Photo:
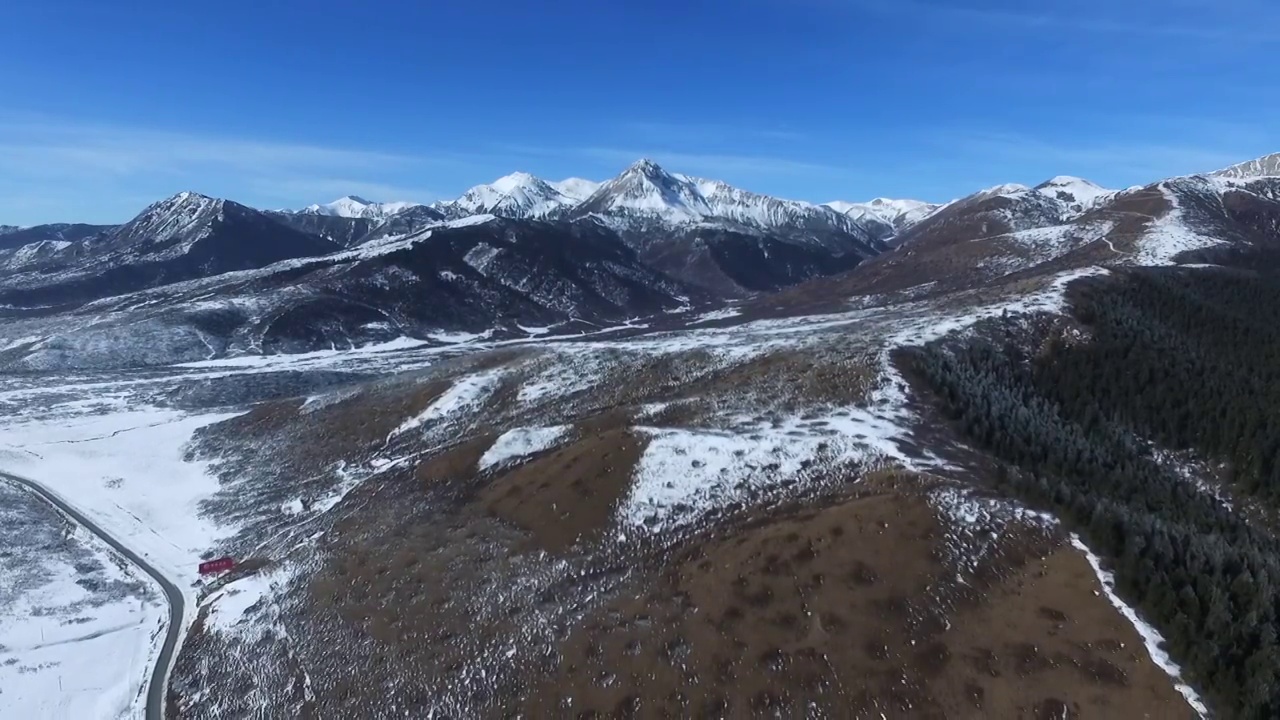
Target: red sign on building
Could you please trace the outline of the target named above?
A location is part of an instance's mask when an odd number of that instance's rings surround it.
[[[198,568],[200,575],[204,575],[226,571],[231,569],[234,565],[234,561],[230,556],[221,558],[201,563]]]

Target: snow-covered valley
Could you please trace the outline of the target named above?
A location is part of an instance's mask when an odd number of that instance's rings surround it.
[[[929,657],[982,657],[994,669],[987,709],[997,715],[1069,694],[1082,708],[1158,708],[1170,717],[1207,713],[1198,683],[1116,579],[1123,575],[1057,517],[1012,497],[920,378],[919,357],[1035,337],[1046,355],[1092,339],[1075,314],[1085,289],[1122,282],[1138,267],[1167,267],[1166,275],[1210,271],[1265,243],[1275,179],[1226,176],[1179,178],[1115,193],[1067,176],[1034,187],[1003,185],[943,206],[891,200],[809,207],[638,164],[611,183],[547,183],[519,173],[468,193],[477,211],[350,201],[307,209],[305,228],[387,220],[414,211],[434,226],[319,255],[299,250],[220,272],[135,288],[67,308],[10,304],[0,334],[0,470],[39,482],[177,586],[186,601],[163,710],[176,717],[552,714],[631,706],[621,687],[641,688],[668,711],[717,700],[742,708],[760,700],[746,689],[779,686],[822,707],[941,707],[968,696],[969,666]],[[164,593],[134,564],[19,486],[0,482],[9,548],[0,569],[0,707],[16,716],[137,717],[149,711],[146,687],[167,629]],[[758,234],[783,225],[810,234],[816,217],[876,251],[851,269],[814,273],[781,292],[716,294],[665,274],[609,228],[662,226],[700,233],[724,220],[774,263],[810,261],[813,255],[779,257]],[[231,215],[256,232],[271,226],[245,208],[192,196],[157,206],[111,240],[130,254],[129,236],[166,234],[165,263],[212,237],[202,218]],[[1231,513],[1207,461],[1167,461],[1195,499]],[[999,657],[971,627],[995,627],[993,616],[1010,619]],[[219,577],[200,577],[198,563],[229,555],[237,566]],[[855,599],[862,613],[900,630],[888,638],[848,614]],[[831,235],[788,235],[787,247],[821,247]],[[598,217],[585,226],[560,225],[579,207]],[[1028,610],[1015,587],[1048,604]],[[840,685],[866,677],[861,696]],[[714,680],[695,690],[683,673]],[[296,229],[298,244],[320,241]]]

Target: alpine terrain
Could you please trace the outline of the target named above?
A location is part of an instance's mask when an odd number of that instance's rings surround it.
[[[519,171],[434,204],[370,201],[353,196],[295,211],[265,210],[185,191],[158,201],[124,224],[0,227],[0,714],[6,717],[331,718],[449,717],[1280,718],[1280,155],[1214,171],[1113,190],[1070,176],[983,189],[945,203],[890,198],[819,204],[777,198],[638,161],[611,179],[547,181]]]

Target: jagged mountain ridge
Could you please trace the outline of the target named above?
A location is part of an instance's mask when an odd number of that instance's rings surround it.
[[[394,202],[375,202],[353,195],[349,195],[329,203],[310,205],[294,214],[313,215],[371,220],[378,222],[398,213],[420,204],[402,201]]]
[[[1244,179],[1274,177],[1280,177],[1280,153],[1274,153],[1259,158],[1234,165],[1211,174],[1218,177],[1238,179]]]
[[[905,199],[876,198],[864,203],[837,201],[827,202],[825,205],[842,214],[858,219],[865,219],[869,221],[879,220],[891,227],[894,233],[899,233],[941,208],[943,204],[930,203],[916,200]]]
[[[885,228],[863,224],[828,207],[800,201],[784,200],[740,189],[723,182],[670,173],[653,161],[645,159],[633,164],[617,177],[603,184],[589,197],[570,211],[573,217],[596,217],[611,225],[631,229],[656,225],[681,226],[714,224],[787,234],[800,238],[807,232],[845,232],[866,243],[884,238]]]

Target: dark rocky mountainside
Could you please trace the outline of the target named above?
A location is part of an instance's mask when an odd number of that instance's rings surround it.
[[[296,213],[273,211],[266,214],[272,219],[288,227],[301,232],[322,237],[341,247],[352,247],[365,240],[371,231],[382,222],[377,219],[348,217],[310,213]]]
[[[0,304],[22,307],[42,306],[71,307],[101,298],[228,272],[262,267],[281,260],[327,254],[340,248],[325,238],[288,228],[264,213],[233,202],[185,192],[153,205],[128,223],[71,244],[52,253],[37,264],[9,268],[0,291]]]
[[[0,226],[0,251],[20,248],[25,245],[43,242],[60,242],[75,243],[108,231],[117,226],[105,225],[94,225],[78,223],[54,223],[23,228],[8,226]]]
[[[481,217],[440,226],[404,238],[368,243],[350,251],[295,259],[248,271],[218,274],[99,300],[58,318],[33,317],[4,326],[15,333],[46,338],[42,342],[0,355],[0,363],[14,368],[72,364],[78,367],[110,367],[190,361],[224,354],[290,352],[351,347],[403,337],[440,341],[477,335],[522,337],[550,332],[579,332],[712,300],[712,295],[678,282],[644,264],[609,229],[590,225]]]

